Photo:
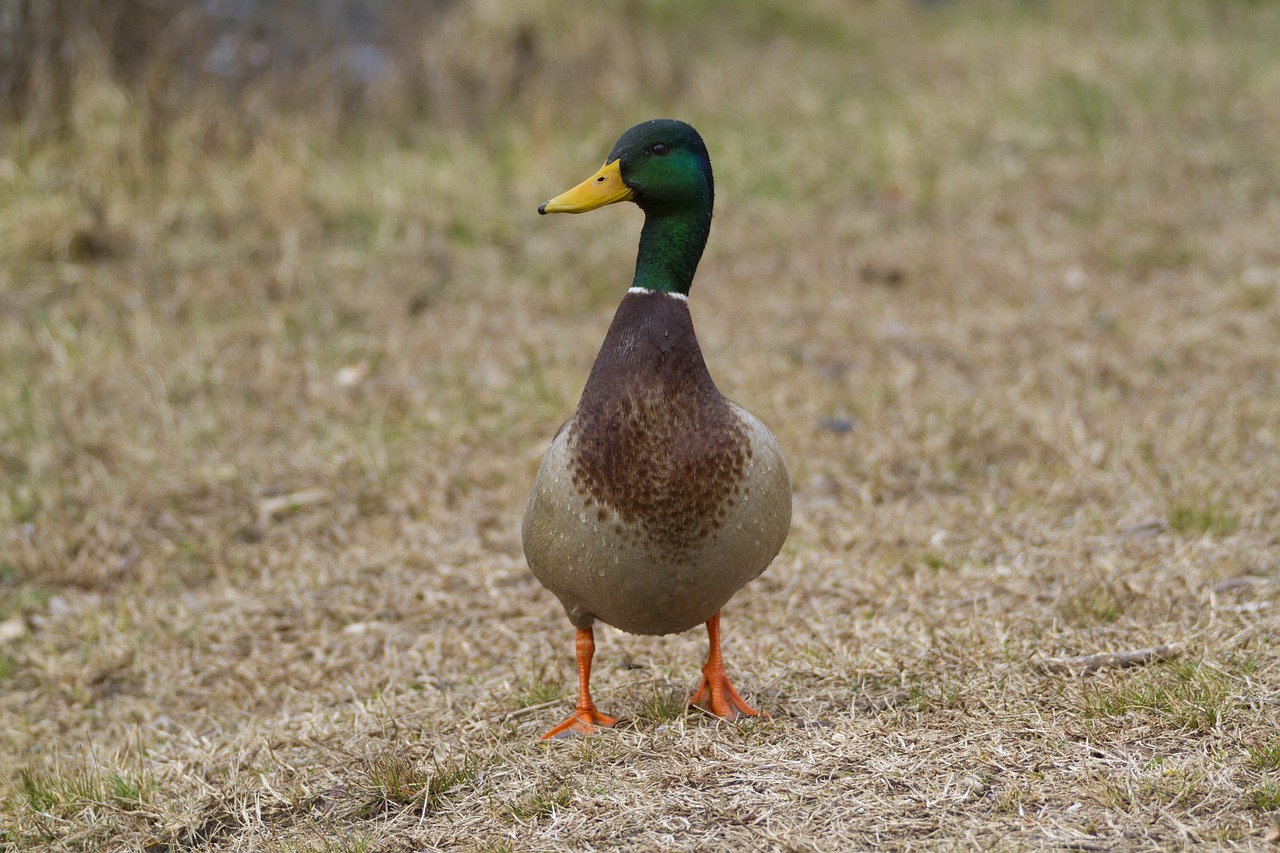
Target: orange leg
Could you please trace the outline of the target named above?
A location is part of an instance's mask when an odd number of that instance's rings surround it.
[[[703,707],[721,718],[736,719],[740,716],[766,716],[749,706],[737,692],[727,676],[720,649],[719,611],[706,624],[709,637],[709,656],[702,670],[704,677],[699,687],[691,699],[691,704]]]
[[[543,735],[542,740],[585,735],[594,733],[596,726],[610,727],[616,723],[616,719],[602,714],[596,709],[590,694],[590,671],[595,648],[592,628],[578,628],[576,634],[576,651],[579,682],[579,694],[574,714],[562,723],[553,728]]]

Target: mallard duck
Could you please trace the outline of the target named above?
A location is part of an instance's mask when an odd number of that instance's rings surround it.
[[[523,546],[532,574],[559,599],[575,629],[579,692],[574,714],[542,736],[548,738],[588,733],[617,721],[596,709],[589,689],[596,619],[632,634],[665,635],[706,624],[710,646],[702,681],[690,700],[722,718],[760,715],[738,693],[727,676],[720,648],[720,610],[741,587],[762,573],[782,547],[791,523],[790,477],[776,439],[758,419],[720,394],[707,370],[689,313],[688,294],[710,231],[714,191],[711,164],[704,142],[692,126],[675,120],[651,120],[625,131],[600,169],[586,181],[538,207],[540,213],[581,213],[621,201],[634,201],[645,214],[633,280],[612,321],[572,418],[557,432],[537,474],[523,520]]]

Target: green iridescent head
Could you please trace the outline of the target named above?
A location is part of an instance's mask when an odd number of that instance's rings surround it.
[[[656,119],[637,124],[620,137],[601,169],[581,184],[539,206],[539,213],[581,213],[621,201],[634,201],[646,214],[633,287],[687,294],[709,233],[714,197],[714,183],[709,155],[701,137],[692,126],[676,120]]]
[[[704,142],[694,128],[683,122],[666,119],[655,119],[634,126],[620,137],[600,170],[581,184],[540,206],[539,213],[580,213],[623,200],[633,201],[648,213],[703,208],[709,213],[714,198],[714,185],[710,160]]]

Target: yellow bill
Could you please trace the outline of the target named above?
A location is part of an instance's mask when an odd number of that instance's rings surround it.
[[[539,207],[539,214],[556,213],[578,213],[590,211],[609,204],[633,199],[632,190],[623,183],[618,159],[604,165],[591,177],[582,183],[546,202]]]

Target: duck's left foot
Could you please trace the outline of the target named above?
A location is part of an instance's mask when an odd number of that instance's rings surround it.
[[[734,720],[743,716],[767,718],[768,714],[763,714],[749,705],[736,690],[721,665],[718,673],[709,672],[709,666],[704,669],[704,677],[699,687],[690,700],[690,704],[698,706],[724,719]]]
[[[719,612],[706,622],[709,638],[709,653],[707,661],[703,668],[703,680],[689,703],[701,707],[722,718],[733,720],[743,716],[758,717],[768,717],[750,706],[738,693],[729,679],[720,652]]]

